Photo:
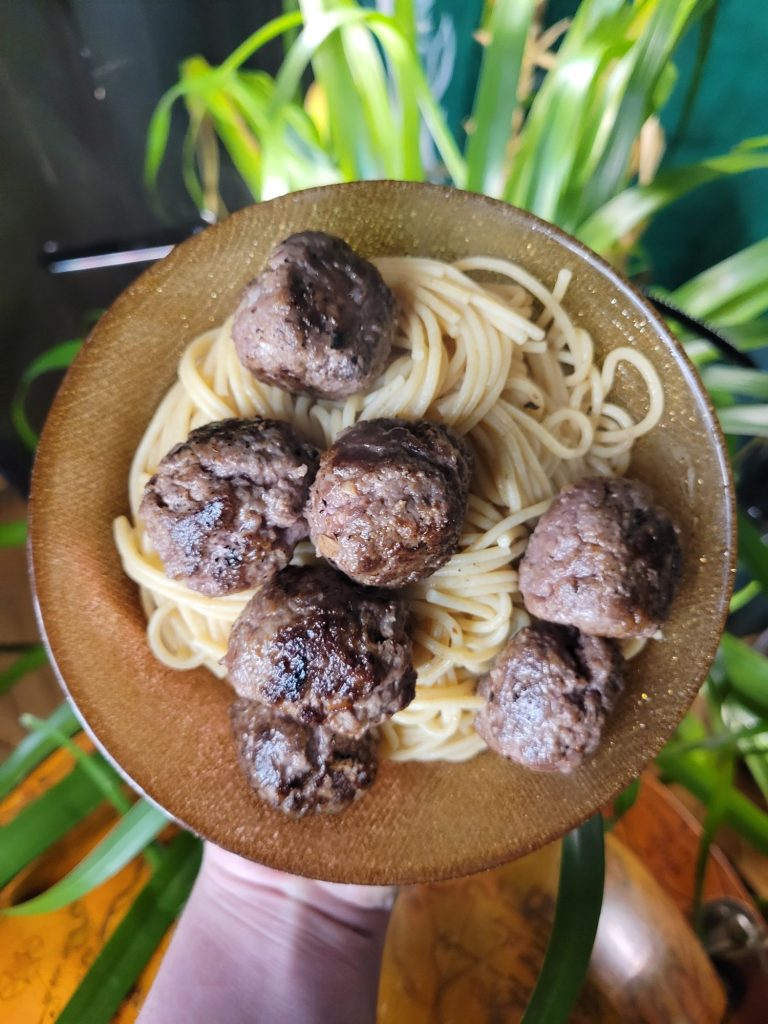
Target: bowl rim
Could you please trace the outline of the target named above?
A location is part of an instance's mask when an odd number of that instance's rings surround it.
[[[723,485],[721,502],[723,521],[722,585],[703,661],[711,665],[717,651],[729,612],[729,600],[733,590],[737,553],[737,528],[735,487],[724,434],[711,399],[685,349],[644,294],[604,258],[560,228],[530,212],[498,199],[452,186],[387,179],[375,179],[311,187],[244,207],[177,244],[167,256],[148,267],[116,297],[88,334],[83,345],[62,380],[48,412],[33,463],[28,509],[29,534],[27,544],[27,560],[37,625],[54,674],[64,694],[95,747],[136,792],[172,820],[194,834],[206,838],[201,831],[153,797],[114,756],[90,726],[61,671],[46,626],[38,590],[36,564],[40,514],[35,496],[41,492],[49,460],[47,439],[56,431],[56,424],[85,352],[100,332],[101,326],[123,316],[123,308],[131,304],[137,291],[152,291],[156,275],[174,272],[175,265],[200,238],[221,232],[236,219],[247,217],[256,206],[289,204],[298,194],[309,199],[332,192],[393,192],[416,193],[430,191],[447,199],[457,193],[472,197],[471,202],[490,208],[503,208],[595,269],[644,314],[650,328],[672,353],[688,390],[706,418],[713,450],[717,456],[717,473]],[[566,834],[558,825],[544,830],[518,853],[475,859],[462,864],[460,870],[437,871],[418,879],[409,874],[394,878],[388,875],[385,884],[409,884],[415,881],[445,879],[491,868],[532,851]],[[615,772],[607,801],[574,819],[572,830],[606,807],[652,761],[669,739],[652,731],[639,773],[630,768]],[[344,882],[349,879],[328,875],[327,880]]]

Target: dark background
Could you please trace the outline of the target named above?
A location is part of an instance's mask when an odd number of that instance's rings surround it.
[[[141,179],[146,129],[157,99],[176,80],[179,61],[196,52],[216,64],[257,27],[281,11],[280,0],[6,0],[0,7],[0,408],[0,466],[22,485],[28,458],[11,429],[7,408],[21,373],[35,355],[54,344],[82,334],[91,313],[107,306],[138,271],[136,266],[53,277],[42,268],[39,256],[51,240],[66,248],[148,235],[162,228],[186,226],[197,216],[179,177],[180,119],[160,181],[161,217],[149,201]],[[768,132],[768,90],[764,72],[768,40],[768,5],[721,0],[715,34],[697,105],[666,159],[669,166],[725,151],[743,138]],[[755,172],[704,188],[666,211],[648,234],[648,252],[654,281],[671,287],[768,232],[768,172]],[[467,114],[479,50],[467,30],[446,101],[454,126]],[[679,53],[680,79],[664,119],[671,138],[679,125],[682,101],[695,59],[699,33],[693,31]],[[469,26],[476,23],[480,0],[441,0]],[[35,387],[31,405],[38,421],[56,384],[52,378]],[[230,209],[248,202],[248,194],[233,173],[224,183]],[[274,72],[283,54],[279,41],[260,53],[259,64]],[[574,0],[555,0],[548,9],[552,22],[575,8]]]

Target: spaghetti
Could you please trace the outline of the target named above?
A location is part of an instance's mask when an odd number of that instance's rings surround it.
[[[258,415],[292,422],[301,436],[325,449],[342,430],[359,420],[378,417],[425,418],[446,423],[467,437],[475,453],[475,469],[461,543],[454,557],[435,574],[404,591],[412,612],[417,688],[415,700],[381,728],[384,755],[397,760],[467,760],[484,747],[472,724],[480,703],[474,685],[512,634],[529,622],[519,591],[516,567],[535,523],[564,484],[591,475],[622,475],[628,469],[633,441],[656,425],[663,411],[663,391],[657,373],[647,358],[630,347],[615,348],[598,367],[590,334],[572,322],[563,304],[571,273],[561,270],[551,291],[515,263],[483,257],[466,258],[451,265],[428,259],[403,257],[374,260],[400,302],[400,316],[391,363],[370,392],[339,401],[295,395],[257,381],[239,362],[231,336],[231,320],[193,340],[180,358],[178,378],[158,408],[134,456],[129,483],[131,514],[115,520],[115,539],[127,574],[139,584],[151,650],[163,663],[180,670],[204,665],[220,678],[231,626],[254,592],[208,598],[167,577],[137,514],[145,484],[166,452],[196,427],[215,420]],[[639,373],[647,391],[647,409],[639,421],[610,397],[621,364]],[[315,557],[306,541],[297,547],[294,560],[304,564]],[[634,640],[624,653],[636,653]]]

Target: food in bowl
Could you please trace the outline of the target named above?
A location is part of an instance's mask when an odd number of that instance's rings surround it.
[[[152,650],[164,663],[180,669],[205,665],[221,678],[242,659],[228,653],[234,624],[244,614],[256,646],[265,642],[258,629],[260,603],[284,573],[310,574],[318,559],[327,559],[361,584],[405,588],[393,598],[407,607],[416,687],[411,701],[403,684],[396,699],[377,702],[390,713],[360,718],[355,697],[332,722],[335,736],[361,735],[337,730],[345,715],[377,730],[381,756],[395,760],[466,760],[490,745],[510,757],[511,745],[493,742],[492,730],[474,725],[490,686],[476,689],[518,634],[532,623],[528,596],[521,587],[521,566],[532,532],[562,490],[581,481],[621,478],[628,470],[634,441],[657,425],[665,401],[659,375],[648,358],[628,345],[613,349],[599,365],[591,335],[571,321],[564,303],[571,274],[562,270],[550,288],[510,261],[479,256],[448,263],[416,257],[350,258],[338,240],[318,241],[316,232],[293,236],[277,247],[259,278],[248,286],[236,317],[194,339],[180,358],[178,379],[158,408],[136,452],[129,481],[133,521],[121,516],[114,528],[126,573],[140,584]],[[314,544],[298,541],[289,570],[266,571],[258,586],[211,596],[170,577],[140,511],[145,490],[171,447],[185,444],[191,433],[214,422],[257,419],[290,425],[300,445],[322,452],[317,477],[308,454],[302,484],[310,484],[305,516]],[[328,728],[327,712],[343,692],[344,655],[320,702],[310,657],[290,681],[298,696],[271,710],[309,728]],[[646,392],[645,409],[634,414],[611,399],[614,381],[620,373],[638,373]],[[640,631],[622,633],[616,656],[633,656],[666,614],[655,607]],[[569,770],[595,747],[591,738],[542,764],[530,765]],[[375,467],[354,458],[355,439],[383,454]],[[259,342],[245,350],[238,321],[245,311]],[[667,557],[670,578],[663,584],[672,595],[681,559],[676,533],[677,555]],[[342,288],[338,283],[350,266],[365,286]],[[577,686],[590,685],[581,662],[569,667]],[[591,733],[598,736],[612,700],[604,700]],[[264,679],[247,691],[264,707]],[[386,440],[389,431],[401,438],[402,459]],[[564,650],[572,660],[580,642],[567,641]],[[322,378],[308,375],[310,366],[322,366]],[[380,318],[378,331],[370,328],[374,308]],[[301,646],[300,623],[293,623],[294,638]],[[300,282],[311,261],[310,286]],[[355,359],[365,372],[349,375]],[[268,801],[269,785],[255,783]],[[389,502],[382,478],[392,482]],[[361,628],[350,611],[350,630]],[[378,676],[390,679],[388,662]],[[667,521],[657,508],[655,525]],[[308,801],[314,809],[334,804]],[[363,360],[360,344],[372,349]],[[318,772],[316,756],[307,771]]]

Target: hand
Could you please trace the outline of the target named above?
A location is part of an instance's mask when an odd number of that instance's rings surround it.
[[[392,888],[333,884],[305,879],[254,864],[206,843],[201,871],[139,1019],[140,1024],[283,1024],[364,1024],[375,1021],[379,972],[386,928],[395,892]]]

